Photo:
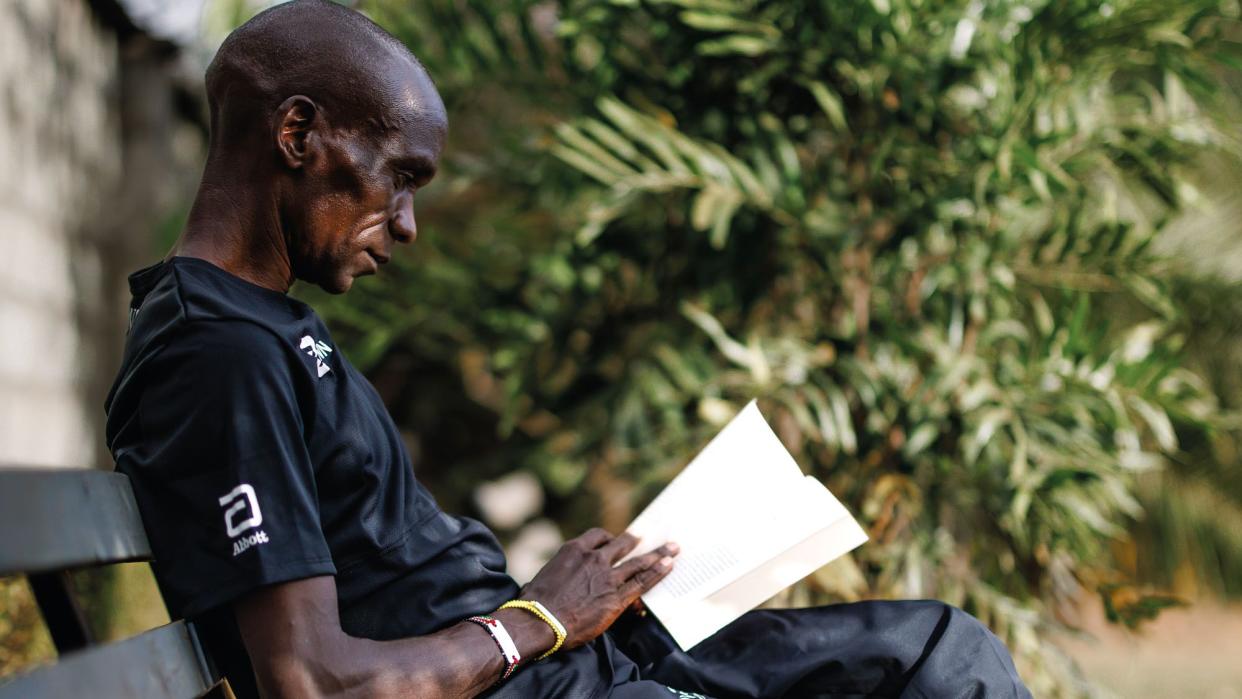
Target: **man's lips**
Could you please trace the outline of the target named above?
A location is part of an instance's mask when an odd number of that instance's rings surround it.
[[[391,258],[387,255],[380,254],[369,250],[364,251],[379,265],[386,264]]]

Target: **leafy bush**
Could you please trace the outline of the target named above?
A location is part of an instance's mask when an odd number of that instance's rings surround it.
[[[354,360],[375,377],[400,422],[417,432],[422,474],[452,501],[478,480],[518,466],[538,474],[551,495],[551,512],[573,531],[597,520],[616,528],[752,395],[796,457],[856,511],[873,538],[852,560],[808,579],[796,600],[935,596],[960,604],[986,621],[1011,645],[1037,696],[1076,692],[1070,666],[1044,641],[1058,605],[1103,581],[1114,583],[1106,547],[1139,511],[1134,481],[1179,451],[1179,434],[1204,434],[1219,412],[1212,391],[1181,365],[1185,307],[1169,290],[1178,270],[1152,251],[1151,241],[1192,192],[1182,174],[1200,151],[1228,146],[1213,115],[1217,65],[1235,61],[1236,1],[948,0],[642,0],[526,2],[368,0],[361,6],[411,45],[433,73],[449,106],[454,134],[439,183],[420,195],[422,234],[417,250],[346,297],[314,298]]]

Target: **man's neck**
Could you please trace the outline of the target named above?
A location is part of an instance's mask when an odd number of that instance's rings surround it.
[[[201,258],[239,277],[257,285],[284,293],[288,291],[294,280],[287,242],[277,210],[276,199],[271,187],[254,186],[246,182],[244,177],[236,179],[212,177],[210,165],[198,190],[184,230],[168,255]]]

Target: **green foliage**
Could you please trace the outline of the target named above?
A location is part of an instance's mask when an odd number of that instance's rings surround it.
[[[1107,584],[1098,589],[1106,616],[1110,622],[1123,624],[1130,629],[1137,629],[1142,623],[1155,619],[1162,610],[1175,607],[1182,607],[1186,605],[1185,601],[1166,595],[1155,595],[1143,594],[1123,585]]]
[[[5,677],[39,664],[48,662],[55,658],[56,652],[46,628],[41,619],[32,592],[23,577],[0,577],[0,677]]]
[[[1132,529],[1133,555],[1122,556],[1123,567],[1136,578],[1188,595],[1216,592],[1233,597],[1242,596],[1242,468],[1238,468],[1240,446],[1238,416],[1242,391],[1242,315],[1239,311],[1238,286],[1200,277],[1179,280],[1173,289],[1185,315],[1187,366],[1197,371],[1221,399],[1222,407],[1228,411],[1220,421],[1225,428],[1204,434],[1185,434],[1181,450],[1163,471],[1142,476],[1137,492],[1145,515]],[[1229,247],[1228,228],[1220,228],[1214,244],[1203,247],[1216,254]],[[1224,185],[1236,184],[1236,176],[1221,178]]]
[[[450,108],[453,136],[439,183],[420,194],[422,234],[417,250],[346,297],[315,299],[352,357],[382,383],[398,418],[417,433],[426,459],[453,459],[451,474],[419,466],[449,492],[508,468],[525,467],[542,477],[568,530],[598,519],[617,527],[752,395],[800,462],[847,502],[873,535],[844,575],[817,575],[806,583],[814,600],[866,596],[940,596],[978,614],[1009,642],[1039,697],[1071,692],[1067,666],[1043,640],[1057,605],[1112,576],[1106,547],[1140,511],[1135,477],[1182,455],[1182,440],[1210,435],[1219,409],[1210,387],[1182,366],[1187,317],[1183,299],[1170,291],[1178,273],[1150,244],[1188,194],[1184,172],[1200,151],[1229,146],[1213,117],[1217,66],[1238,60],[1225,34],[1235,23],[1237,4],[1213,0],[1017,1],[567,0],[563,3],[432,0],[416,4],[371,0],[362,6],[411,45],[432,72]]]

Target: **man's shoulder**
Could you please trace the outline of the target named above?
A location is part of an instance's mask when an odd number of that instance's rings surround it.
[[[286,326],[300,326],[315,317],[309,306],[281,292],[261,287],[232,274],[202,259],[185,257],[174,257],[169,261],[170,271],[167,281],[168,286],[175,289],[185,318],[189,321],[242,321],[278,330]]]
[[[106,404],[108,415],[140,398],[152,385],[175,385],[193,394],[214,395],[223,390],[239,391],[260,386],[298,396],[316,394],[320,385],[336,378],[344,360],[336,355],[325,327],[308,305],[277,292],[257,287],[203,261],[174,258],[148,277],[136,302],[123,361]]]
[[[293,310],[281,311],[277,293],[267,298],[270,308],[256,308],[263,298],[226,279],[188,264],[162,267],[135,296],[136,303],[122,363],[105,404],[110,447],[126,443],[118,435],[154,400],[165,413],[180,405],[182,410],[229,405],[251,398],[311,405],[322,381],[317,379],[337,365],[318,339],[327,337],[314,313],[300,318]]]
[[[259,287],[232,275],[205,261],[194,258],[173,258],[132,313],[129,343],[135,349],[144,348],[164,353],[171,348],[192,352],[198,350],[243,355],[248,353],[269,356],[297,350],[297,344],[309,331],[319,337],[322,324],[308,305],[277,292]]]
[[[179,355],[202,354],[237,363],[245,364],[275,359],[290,354],[294,349],[275,328],[244,317],[186,318],[176,332],[169,335],[164,352],[173,351]]]

